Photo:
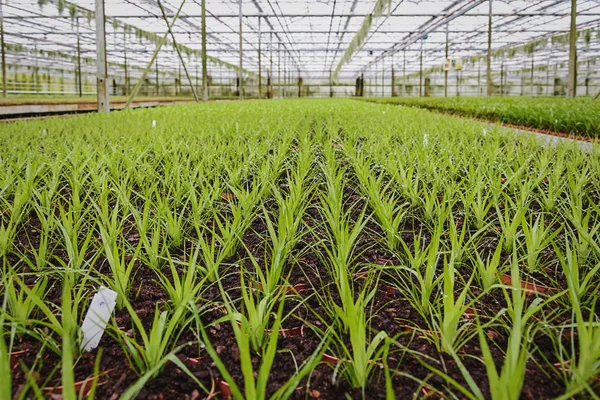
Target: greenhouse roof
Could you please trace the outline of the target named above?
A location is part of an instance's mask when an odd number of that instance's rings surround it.
[[[242,0],[242,27],[243,69],[255,73],[259,71],[259,44],[261,51],[261,70],[264,77],[272,64],[275,76],[279,67],[303,77],[305,81],[327,81],[333,75],[341,81],[353,80],[363,72],[390,70],[393,63],[398,69],[406,62],[406,73],[419,71],[419,52],[423,49],[423,69],[439,67],[444,61],[447,34],[449,57],[476,60],[487,53],[489,0],[454,1],[440,0],[326,0],[320,1]],[[82,58],[88,58],[87,71],[96,71],[91,61],[95,58],[94,0],[4,0],[3,5],[5,39],[8,50],[7,61],[12,64],[72,69],[79,31]],[[493,68],[499,69],[500,64],[519,68],[527,65],[533,54],[536,63],[564,64],[568,59],[567,35],[569,31],[571,0],[492,0],[492,49],[496,55]],[[143,69],[151,58],[157,39],[166,33],[166,25],[157,0],[106,0],[107,57],[112,69],[123,63],[125,48],[129,65]],[[207,54],[211,57],[211,73],[234,75],[239,58],[239,1],[206,0],[207,20]],[[187,68],[200,68],[201,32],[201,0],[186,0],[172,31],[178,44],[185,46]],[[591,60],[600,55],[600,0],[578,0],[577,5],[577,27],[581,32],[578,44],[578,60]],[[178,69],[179,60],[173,46],[164,46],[157,60],[163,69]],[[180,0],[160,0],[168,17],[174,16],[181,4]],[[31,57],[35,49],[44,56]]]

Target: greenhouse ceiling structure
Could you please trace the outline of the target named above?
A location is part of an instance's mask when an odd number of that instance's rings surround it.
[[[47,76],[75,74],[74,92],[84,92],[81,76],[91,79],[87,92],[95,92],[95,80],[99,73],[98,50],[106,46],[106,91],[117,93],[116,87],[122,83],[127,87],[118,92],[129,96],[139,85],[154,80],[174,81],[174,86],[195,88],[198,93],[203,81],[239,84],[238,72],[242,69],[242,85],[257,87],[259,97],[273,85],[328,87],[324,93],[333,93],[333,87],[348,87],[341,94],[355,94],[356,79],[362,76],[376,84],[381,81],[381,93],[395,95],[398,91],[391,82],[404,86],[402,90],[406,95],[408,79],[418,79],[418,93],[423,93],[424,75],[449,80],[442,67],[449,59],[461,66],[450,70],[457,82],[466,80],[465,74],[477,78],[478,94],[485,93],[485,86],[499,73],[501,86],[508,75],[524,70],[524,76],[545,75],[547,87],[551,79],[569,77],[569,59],[581,71],[577,85],[589,88],[600,51],[600,1],[596,0],[461,0],[367,0],[286,1],[274,0],[215,1],[211,0],[74,0],[4,0],[2,4],[5,68],[34,70],[46,72]],[[97,9],[105,13],[104,33],[97,25]],[[202,50],[206,50],[207,78],[202,77]],[[577,29],[576,43],[569,43],[571,29]],[[203,39],[203,21],[207,34]],[[573,72],[570,79],[578,79]],[[551,89],[540,89],[544,94]]]

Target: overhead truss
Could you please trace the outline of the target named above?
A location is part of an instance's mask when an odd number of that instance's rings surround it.
[[[211,61],[207,67],[212,75],[236,80],[240,65],[247,76],[260,74],[261,85],[271,76],[273,80],[303,78],[304,84],[327,83],[365,19],[372,15],[376,1],[336,0],[241,0],[206,0],[206,51]],[[390,75],[393,68],[396,77],[441,66],[448,52],[450,58],[466,60],[484,57],[488,51],[489,0],[392,0],[389,12],[374,19],[363,42],[341,66],[336,80],[351,83],[362,74],[379,73]],[[84,60],[96,58],[95,0],[74,0],[68,2],[48,0],[39,5],[39,0],[23,0],[16,2],[3,2],[3,31],[6,44],[6,61],[9,65],[34,66],[41,69],[74,69],[74,56],[83,59],[82,73],[95,73],[94,65]],[[520,66],[531,57],[528,52],[513,52],[509,49],[546,39],[544,46],[536,45],[535,63],[555,63],[566,70],[569,57],[568,41],[552,39],[569,34],[572,11],[571,0],[494,0],[491,15],[491,52],[497,55],[506,49],[503,57],[497,56],[490,61],[491,71]],[[113,0],[106,3],[106,39],[108,74],[122,74],[125,53],[129,77],[135,80],[149,64],[156,46],[155,38],[166,34],[164,19],[172,19],[181,3],[176,0],[162,0],[163,12],[156,0]],[[191,83],[198,69],[202,70],[200,55],[202,51],[201,0],[188,0],[171,32],[172,40],[181,46],[179,56],[175,47],[166,45],[157,56],[160,73],[180,71],[183,66]],[[593,60],[600,56],[600,0],[578,0],[575,5],[577,31],[592,30],[591,38],[583,34],[576,41],[577,60]],[[244,9],[240,18],[239,5]]]

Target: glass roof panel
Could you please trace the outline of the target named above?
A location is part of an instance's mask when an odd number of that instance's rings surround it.
[[[259,72],[259,45],[261,52],[261,71],[265,77],[272,68],[272,75],[286,73],[303,77],[305,82],[327,82],[368,15],[373,12],[377,0],[242,0],[242,49],[243,69],[253,73]],[[364,41],[341,67],[338,80],[352,81],[361,74],[384,70],[389,74],[393,65],[396,72],[408,73],[420,70],[420,55],[423,51],[423,69],[440,67],[445,59],[446,36],[449,57],[475,60],[487,53],[489,0],[392,0],[389,9],[383,16],[374,18]],[[74,0],[59,11],[59,0],[10,0],[3,5],[5,35],[8,47],[7,62],[25,67],[53,68],[73,70],[79,40],[84,70],[93,75],[95,52],[94,0]],[[493,57],[493,68],[520,68],[531,59],[531,52],[509,50],[535,41],[535,63],[558,64],[562,69],[569,55],[565,41],[551,39],[569,32],[570,0],[493,0],[492,51],[506,50],[503,56]],[[111,74],[121,74],[126,55],[131,77],[139,76],[151,58],[158,39],[166,33],[166,22],[161,16],[158,0],[106,0],[108,61]],[[228,78],[236,77],[235,67],[239,61],[239,1],[206,0],[207,18],[207,55],[230,65],[210,62],[211,75]],[[199,69],[201,45],[201,0],[186,0],[179,19],[173,27],[175,41],[186,48],[184,61],[191,70]],[[578,60],[596,60],[600,54],[600,0],[579,0],[577,4],[578,15],[577,20],[578,29],[595,28],[595,33],[589,38],[582,34],[578,40]],[[172,45],[162,47],[157,61],[161,73],[179,71],[181,63]],[[160,0],[170,20],[181,4],[180,0]],[[472,62],[465,66],[465,71],[478,67]]]

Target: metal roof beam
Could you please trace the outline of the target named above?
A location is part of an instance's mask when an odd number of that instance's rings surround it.
[[[382,60],[388,55],[392,56],[401,50],[405,50],[407,47],[421,39],[427,34],[434,31],[440,27],[449,23],[453,20],[457,18],[465,15],[474,8],[482,4],[486,0],[475,0],[465,5],[458,10],[443,16],[439,16],[432,21],[430,21],[420,26],[418,30],[416,30],[414,34],[409,36],[408,38],[393,46],[374,60],[368,63],[363,67],[363,71],[367,69],[372,65]],[[484,15],[487,15],[485,16],[489,17],[489,13]]]
[[[516,12],[512,13],[493,13],[493,17],[569,17],[570,13],[526,12]],[[447,18],[452,17],[456,13],[445,14],[441,14],[433,12],[421,12],[415,13],[390,14],[388,18],[417,17],[436,17]],[[72,19],[67,15],[34,15],[26,16],[8,15],[4,16],[4,20],[17,19]],[[152,15],[131,14],[129,15],[109,15],[108,18],[125,19],[158,19],[163,17]],[[296,14],[286,14],[278,17],[292,18],[331,18],[330,14]],[[255,14],[244,14],[243,18],[255,18],[259,17],[268,18],[273,18],[277,17],[275,14],[253,13]],[[227,13],[229,14],[217,14],[207,15],[207,18],[239,18],[238,14]],[[462,17],[487,17],[489,13],[467,13],[459,15]],[[341,14],[337,14],[333,17],[364,17],[369,14],[354,14],[345,13]],[[578,17],[592,16],[596,17],[600,16],[600,12],[586,12],[584,13],[578,13]],[[188,14],[178,17],[182,19],[195,18],[201,18],[201,14]],[[167,14],[168,19],[172,17],[172,15]]]
[[[525,32],[532,33],[552,33],[556,34],[567,33],[570,31],[568,30],[542,29],[530,29],[522,29],[504,30],[496,30],[497,33],[521,33]],[[27,35],[77,35],[77,32],[69,31],[59,31],[27,32],[23,31],[20,33]],[[296,34],[294,33],[305,34],[327,34],[329,31],[303,30],[298,30],[296,31],[290,31],[287,33]],[[449,30],[449,33],[485,33],[486,30],[479,31],[471,29],[469,30]],[[415,30],[408,29],[404,30],[385,31],[384,34],[390,34],[413,33]],[[212,34],[227,35],[238,35],[238,32],[226,31],[211,31]],[[177,31],[174,30],[173,33],[178,34],[199,34],[202,32],[193,30]],[[283,32],[282,31],[273,30],[269,31],[262,31],[263,34],[268,34],[272,33],[276,35]],[[355,33],[355,31],[336,31],[335,34],[342,34]],[[114,35],[123,35],[123,32],[107,32],[107,36]],[[82,32],[81,35],[93,35],[93,32]],[[161,35],[165,33],[164,31],[155,31],[156,35]],[[442,33],[440,32],[431,32],[434,33]]]

